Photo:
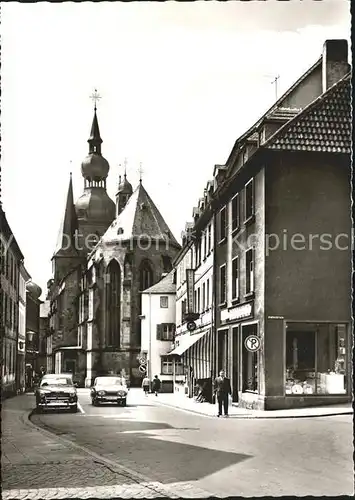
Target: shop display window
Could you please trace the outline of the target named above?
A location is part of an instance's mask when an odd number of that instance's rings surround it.
[[[285,391],[286,395],[336,395],[347,394],[347,375],[346,371],[347,361],[346,357],[347,335],[347,329],[345,324],[322,324],[288,323],[286,333],[286,370]]]

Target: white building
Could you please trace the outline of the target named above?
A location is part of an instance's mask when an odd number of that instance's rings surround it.
[[[17,372],[16,376],[17,382],[17,389],[20,393],[25,391],[25,364],[26,342],[26,284],[31,278],[24,265],[21,261],[19,269],[19,287],[18,292],[19,296],[18,323],[18,334],[17,357]]]
[[[211,386],[212,379],[215,375],[213,371],[215,353],[214,348],[212,325],[213,321],[213,261],[214,239],[214,227],[213,218],[210,217],[198,232],[191,233],[192,224],[186,224],[186,238],[181,251],[174,263],[176,268],[176,325],[175,348],[169,353],[173,358],[181,357],[187,377],[187,396],[192,397],[197,386]],[[199,200],[199,206],[194,209],[194,217],[198,217],[199,213],[209,205],[214,187],[213,181],[208,181],[205,191],[205,196]],[[194,330],[189,331],[187,327],[189,323],[187,317],[192,313],[196,315]],[[190,274],[189,283],[187,279],[187,270]],[[212,388],[206,392],[212,396]]]
[[[183,387],[185,379],[183,366],[179,359],[175,359],[167,354],[172,350],[174,339],[176,326],[175,322],[176,312],[176,286],[174,282],[174,271],[172,271],[159,282],[146,290],[142,293],[141,338],[141,345],[142,355],[146,357],[147,361],[147,371],[148,377],[152,380],[156,374],[162,382],[162,392],[173,392],[173,388],[177,386]],[[142,369],[142,377],[144,376],[143,367]]]

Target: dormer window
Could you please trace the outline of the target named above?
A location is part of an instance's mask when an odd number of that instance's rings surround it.
[[[120,235],[124,233],[124,231],[122,227],[119,227],[117,231],[117,234]]]

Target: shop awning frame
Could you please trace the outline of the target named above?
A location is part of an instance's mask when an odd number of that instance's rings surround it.
[[[169,356],[180,356],[183,354],[190,348],[199,340],[205,336],[206,334],[210,332],[210,328],[196,334],[184,334],[181,339],[181,343],[170,352],[166,354]]]

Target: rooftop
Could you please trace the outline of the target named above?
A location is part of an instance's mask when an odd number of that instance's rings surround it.
[[[171,271],[168,275],[164,277],[157,283],[151,287],[143,291],[145,292],[142,293],[163,294],[175,294],[176,290],[176,286],[173,281],[174,281],[174,271]]]

